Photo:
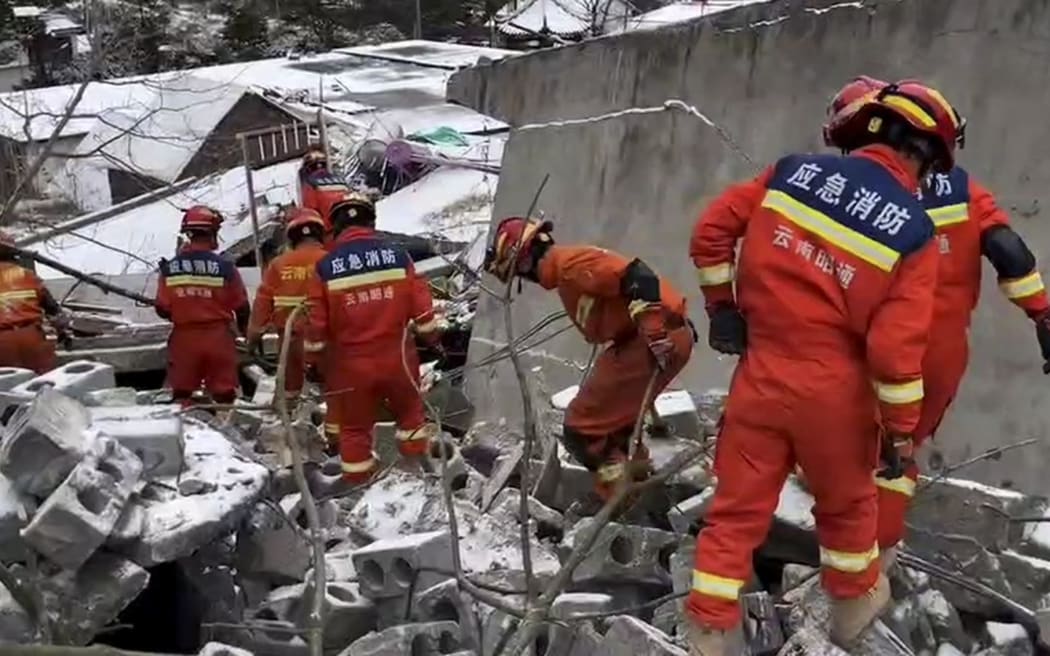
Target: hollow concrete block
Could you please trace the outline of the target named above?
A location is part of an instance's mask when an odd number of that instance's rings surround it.
[[[178,475],[184,469],[184,451],[183,422],[180,414],[163,417],[122,420],[103,420],[94,422],[92,426],[102,434],[115,439],[138,456],[142,462],[144,479],[151,480],[162,477]]]
[[[452,571],[452,546],[449,531],[434,531],[390,539],[380,540],[353,552],[352,559],[359,578],[362,594],[374,599],[382,599],[401,596],[413,586],[417,590],[423,590],[440,581],[449,578],[448,574],[431,571],[437,569],[447,573]]]
[[[48,388],[79,400],[90,392],[116,387],[114,367],[104,363],[87,360],[79,360],[70,362],[12,388],[12,393],[37,394]]]
[[[677,548],[680,540],[677,535],[661,530],[617,523],[610,523],[603,527],[593,548],[576,569],[572,579],[577,582],[599,580],[618,582],[626,581],[667,585],[671,583],[670,558]],[[571,532],[566,535],[565,542],[571,547],[593,526],[594,518],[585,518],[577,523]]]
[[[381,632],[369,634],[359,639],[342,652],[339,656],[386,656],[396,654],[410,654],[414,656],[436,656],[450,654],[460,649],[460,628],[453,622],[435,622],[422,624],[410,624],[392,627]]]
[[[0,469],[12,482],[16,489],[41,498],[46,497],[64,480],[83,457],[88,445],[84,432],[90,422],[88,412],[78,401],[49,389],[36,397],[32,402],[18,410],[5,427],[0,453]]]
[[[31,370],[13,367],[0,367],[0,391],[8,391],[36,377],[36,374]]]

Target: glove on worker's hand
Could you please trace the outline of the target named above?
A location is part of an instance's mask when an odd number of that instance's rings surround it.
[[[1035,323],[1036,331],[1036,336],[1039,344],[1042,357],[1044,361],[1043,368],[1044,374],[1050,374],[1050,310],[1046,310],[1033,318]]]
[[[882,466],[878,473],[879,477],[888,480],[900,478],[905,475],[908,468],[913,463],[914,445],[912,435],[884,428],[881,435],[880,458]]]
[[[746,348],[747,334],[746,323],[739,311],[734,305],[724,304],[716,307],[710,316],[709,337],[709,345],[715,350],[721,353],[733,355],[742,355]]]

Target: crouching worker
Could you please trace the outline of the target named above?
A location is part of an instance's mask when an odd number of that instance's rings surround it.
[[[297,399],[301,392],[304,380],[303,329],[307,313],[301,313],[289,336],[284,335],[285,325],[294,308],[306,304],[308,282],[318,261],[326,254],[323,244],[325,229],[324,221],[316,211],[298,207],[289,218],[285,228],[286,239],[291,248],[278,256],[268,265],[254,301],[247,336],[250,352],[260,352],[263,333],[269,326],[274,327],[282,339],[290,338],[287,367],[285,373],[285,391],[290,399]]]
[[[228,404],[235,400],[238,387],[238,358],[236,343],[237,330],[246,331],[250,316],[250,307],[245,286],[234,264],[214,251],[218,248],[217,237],[222,218],[216,211],[204,206],[194,206],[187,210],[182,218],[181,231],[188,240],[175,257],[161,262],[155,308],[159,316],[172,322],[173,326],[168,344],[168,381],[173,391],[173,400],[185,407],[190,404],[193,393],[203,384],[215,403]]]
[[[629,464],[630,441],[638,417],[687,363],[695,340],[687,318],[685,298],[639,259],[631,260],[619,254],[592,246],[558,246],[553,242],[551,222],[511,217],[501,222],[486,256],[485,269],[504,282],[517,275],[558,293],[568,314],[589,344],[612,343],[597,359],[589,376],[566,411],[563,433],[563,446],[595,476],[595,490],[604,501],[611,497],[627,473],[628,464],[635,479],[647,477],[650,467],[648,449],[639,443]],[[645,398],[646,390],[651,387],[649,400]]]
[[[376,213],[373,202],[361,194],[351,194],[333,206],[330,219],[336,237],[327,254],[318,261],[308,285],[310,314],[304,346],[310,379],[319,380],[322,370],[327,401],[336,410],[332,418],[339,424],[343,487],[364,484],[377,472],[377,462],[372,450],[372,433],[381,402],[385,403],[396,419],[399,453],[412,460],[425,455],[436,427],[425,420],[423,400],[419,390],[419,360],[410,326],[425,342],[436,343],[440,338],[426,281],[416,275],[412,261],[406,251],[375,232]]]
[[[18,253],[10,236],[0,232],[0,366],[25,368],[41,374],[53,369],[56,364],[55,344],[48,340],[43,329],[43,321],[46,315],[61,335],[67,321],[58,304],[34,272],[18,264]]]

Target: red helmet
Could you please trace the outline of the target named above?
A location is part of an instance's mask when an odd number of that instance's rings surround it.
[[[183,216],[181,226],[181,231],[212,231],[217,232],[223,220],[221,214],[215,210],[209,207],[201,205],[196,205],[186,210]]]
[[[320,214],[316,211],[312,209],[299,207],[293,209],[287,218],[287,222],[285,226],[285,234],[288,239],[293,232],[298,232],[302,235],[310,234],[312,236],[321,237],[325,230],[325,224]]]
[[[846,150],[871,142],[871,135],[884,133],[887,126],[885,119],[893,118],[907,126],[914,132],[930,138],[937,152],[931,154],[933,169],[945,173],[954,166],[955,151],[963,125],[959,115],[939,91],[917,81],[903,81],[887,85],[869,95],[863,95],[858,101],[854,111],[847,111],[839,124],[830,127],[828,137],[831,142]]]
[[[498,226],[492,243],[486,253],[484,269],[503,282],[507,282],[517,269],[517,264],[527,259],[530,255],[534,240],[540,235],[550,233],[554,225],[550,221],[532,218],[511,217],[502,220]]]
[[[870,95],[873,95],[888,85],[888,83],[871,77],[862,75],[855,78],[840,89],[831,100],[826,111],[826,121],[823,127],[823,134],[825,145],[832,147],[841,147],[833,138],[836,128],[846,121],[863,103],[863,99]]]

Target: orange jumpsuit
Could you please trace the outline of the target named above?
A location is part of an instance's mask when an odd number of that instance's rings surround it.
[[[329,215],[331,207],[349,193],[349,189],[345,182],[328,171],[322,170],[309,173],[300,170],[300,186],[301,206],[318,212],[325,223],[326,234],[330,234],[332,229],[331,220]]]
[[[957,167],[949,173],[934,176],[931,187],[923,196],[922,201],[935,225],[940,260],[931,335],[923,362],[925,395],[920,419],[915,431],[915,448],[934,433],[944,416],[958,389],[968,362],[968,330],[980,291],[982,258],[981,239],[986,230],[1009,224],[1008,216],[997,204],[993,195],[961,168]],[[879,505],[879,543],[882,548],[893,546],[903,538],[905,514],[915,489],[920,468],[913,464],[902,478],[890,480],[877,478]],[[1000,281],[1000,289],[1013,302],[1033,317],[1050,307],[1040,275],[1034,268],[1025,277]]]
[[[556,289],[567,313],[589,344],[611,344],[596,360],[591,371],[565,413],[566,436],[575,431],[587,442],[586,448],[598,461],[603,454],[596,452],[611,447],[604,442],[618,438],[627,442],[642,408],[643,397],[656,366],[645,336],[636,324],[642,312],[660,312],[674,348],[668,366],[658,374],[652,398],[661,392],[686,364],[692,352],[693,336],[687,321],[686,300],[665,279],[660,279],[660,308],[635,307],[621,290],[622,280],[631,260],[617,253],[591,246],[567,246],[553,245],[539,261],[538,281],[545,289]],[[593,466],[600,483],[603,476],[616,481],[622,474],[622,463],[611,463],[606,466]]]
[[[234,321],[248,318],[249,305],[245,287],[234,264],[211,250],[207,245],[191,242],[174,258],[161,263],[156,299],[156,314],[174,323],[168,344],[168,378],[176,402],[186,405],[202,382],[216,403],[231,403],[235,398],[239,382]]]
[[[731,187],[706,210],[695,227],[690,248],[709,310],[736,302],[747,323],[747,348],[734,373],[714,462],[719,484],[697,544],[693,585],[686,607],[699,625],[728,630],[740,621],[738,593],[750,576],[753,550],[765,539],[783,484],[797,462],[803,469],[814,497],[823,586],[834,598],[855,598],[866,593],[878,579],[877,511],[874,477],[879,448],[878,415],[886,428],[909,434],[918,422],[922,397],[922,362],[932,310],[938,259],[932,224],[914,195],[918,183],[893,150],[876,144],[859,149],[852,156],[796,155],[785,157],[754,180]],[[735,246],[743,238],[734,293]]]
[[[278,256],[267,266],[253,304],[248,333],[249,338],[260,336],[271,324],[282,338],[286,322],[293,309],[307,301],[308,281],[317,263],[325,254],[324,246],[315,242],[307,242]],[[296,397],[301,393],[304,379],[303,336],[306,312],[293,328],[285,380],[285,389],[289,396]]]
[[[55,345],[45,337],[42,324],[45,312],[55,314],[58,310],[57,304],[34,272],[13,262],[0,262],[0,366],[27,368],[39,374],[53,369],[56,363]]]
[[[425,431],[419,430],[426,424],[423,401],[419,391],[419,362],[412,335],[405,328],[414,321],[417,332],[432,332],[436,326],[431,297],[426,281],[416,275],[412,260],[406,252],[368,228],[350,226],[339,235],[329,251],[318,262],[308,284],[310,315],[304,347],[308,364],[319,365],[323,358],[326,394],[340,428],[340,452],[344,479],[355,483],[367,480],[376,466],[372,451],[372,432],[380,405],[384,401],[396,419],[400,453],[410,456],[421,455],[427,447]]]

